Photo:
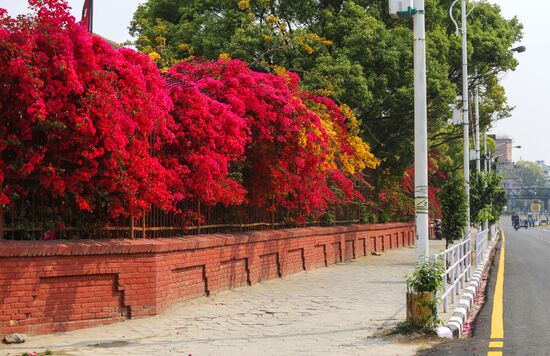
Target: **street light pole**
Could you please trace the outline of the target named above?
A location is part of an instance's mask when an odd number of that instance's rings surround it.
[[[416,12],[413,16],[414,50],[414,107],[415,113],[414,117],[415,165],[415,213],[416,235],[416,245],[415,252],[417,260],[423,260],[429,258],[429,243],[428,239],[429,219],[428,196],[428,174],[427,117],[426,78],[425,24],[424,0],[415,0],[415,7]]]
[[[475,159],[476,165],[476,171],[479,173],[481,169],[480,158],[480,125],[479,102],[479,90],[477,85],[476,84],[475,93],[475,137],[476,135],[475,144],[475,149],[476,155]]]
[[[470,185],[469,168],[470,161],[469,152],[469,112],[468,89],[468,68],[467,45],[467,13],[466,4],[467,0],[461,0],[462,30],[462,64],[463,88],[462,92],[463,108],[463,126],[464,134],[463,151],[464,189],[466,200],[466,224],[465,235],[467,239],[470,235],[470,190],[469,183]]]
[[[483,163],[484,161],[484,171],[486,172],[488,171],[488,167],[487,150],[487,129],[484,129],[483,138],[484,150],[483,148],[484,156]]]
[[[461,5],[462,27],[460,31],[458,24],[453,15],[453,6],[460,0],[454,0],[450,7],[449,12],[451,19],[455,25],[457,36],[461,31],[462,37],[462,74],[463,78],[462,99],[462,104],[463,115],[462,120],[464,133],[463,152],[464,190],[466,201],[466,219],[465,236],[467,239],[470,235],[470,192],[469,183],[470,179],[469,174],[470,155],[469,148],[469,117],[468,84],[468,69],[467,46],[467,17],[466,6],[467,0],[461,0]]]
[[[415,228],[415,252],[417,261],[424,261],[429,259],[429,243],[428,239],[429,227],[428,182],[428,156],[427,133],[427,108],[426,55],[425,44],[426,40],[425,31],[425,0],[415,0],[413,5],[413,1],[389,0],[389,14],[394,18],[413,18],[414,56],[414,160]]]

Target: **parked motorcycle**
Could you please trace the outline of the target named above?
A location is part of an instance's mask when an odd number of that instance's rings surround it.
[[[442,240],[443,237],[442,232],[442,224],[440,219],[434,219],[434,228],[435,236],[437,240]]]

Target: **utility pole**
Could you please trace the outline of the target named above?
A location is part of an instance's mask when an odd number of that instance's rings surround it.
[[[462,118],[464,134],[463,151],[464,190],[466,198],[466,218],[465,239],[470,236],[470,184],[469,166],[470,162],[469,141],[469,121],[468,76],[467,38],[467,17],[468,15],[466,5],[468,0],[461,0],[461,18],[462,52],[462,74],[463,78],[462,99],[462,107],[463,113]],[[453,6],[460,0],[454,0],[450,7],[449,13],[452,21],[455,24],[458,36],[459,31],[459,27],[453,15]]]
[[[416,247],[415,251],[417,260],[422,259],[427,259],[429,256],[429,217],[428,194],[428,167],[427,163],[428,159],[427,133],[426,64],[425,37],[425,10],[424,0],[415,0],[415,7],[416,12],[413,16],[414,56],[414,87],[415,131],[414,135],[415,145],[415,212],[416,234]]]
[[[479,90],[477,85],[476,84],[475,93],[475,137],[476,135],[475,142],[475,150],[476,154],[475,158],[476,164],[476,171],[479,173],[481,169],[480,158],[480,125],[479,102]],[[476,78],[477,76],[477,71],[476,73]]]
[[[467,45],[467,17],[466,6],[467,0],[462,0],[462,48],[462,65],[463,87],[462,100],[463,98],[463,111],[464,149],[464,155],[463,160],[464,168],[464,189],[466,197],[466,203],[467,207],[466,216],[466,228],[465,235],[467,239],[470,235],[470,183],[469,166],[470,162],[469,151],[469,113],[468,90],[468,68]]]
[[[487,146],[487,129],[485,129],[483,134],[483,138],[484,150],[483,148],[484,156],[484,161],[483,159],[484,165],[484,171],[487,172],[488,170],[488,165]]]
[[[416,238],[415,249],[416,259],[422,261],[429,258],[429,216],[428,193],[428,156],[427,133],[427,100],[425,36],[425,7],[424,0],[415,0],[413,9],[413,1],[389,0],[389,8],[390,16],[397,18],[404,18],[413,17],[414,55],[414,151],[415,158],[414,163],[415,175],[414,179],[415,189],[415,214]]]

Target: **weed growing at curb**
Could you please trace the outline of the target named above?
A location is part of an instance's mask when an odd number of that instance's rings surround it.
[[[428,326],[423,326],[413,325],[405,321],[397,323],[395,327],[394,327],[389,331],[388,335],[407,335],[405,336],[419,335],[428,337],[432,337],[437,335],[434,327]]]
[[[33,351],[31,352],[24,352],[19,355],[21,356],[40,356],[53,355],[53,352],[50,350],[48,349],[43,352],[44,353],[40,352]]]

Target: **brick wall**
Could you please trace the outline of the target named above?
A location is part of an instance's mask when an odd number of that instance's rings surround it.
[[[131,318],[155,315],[174,303],[232,288],[243,286],[369,255],[374,251],[384,251],[414,244],[414,227],[409,224],[357,225],[341,227],[320,227],[256,232],[241,234],[222,234],[168,239],[81,241],[0,241],[0,333],[22,332],[30,334],[41,334],[75,329],[120,321]]]

